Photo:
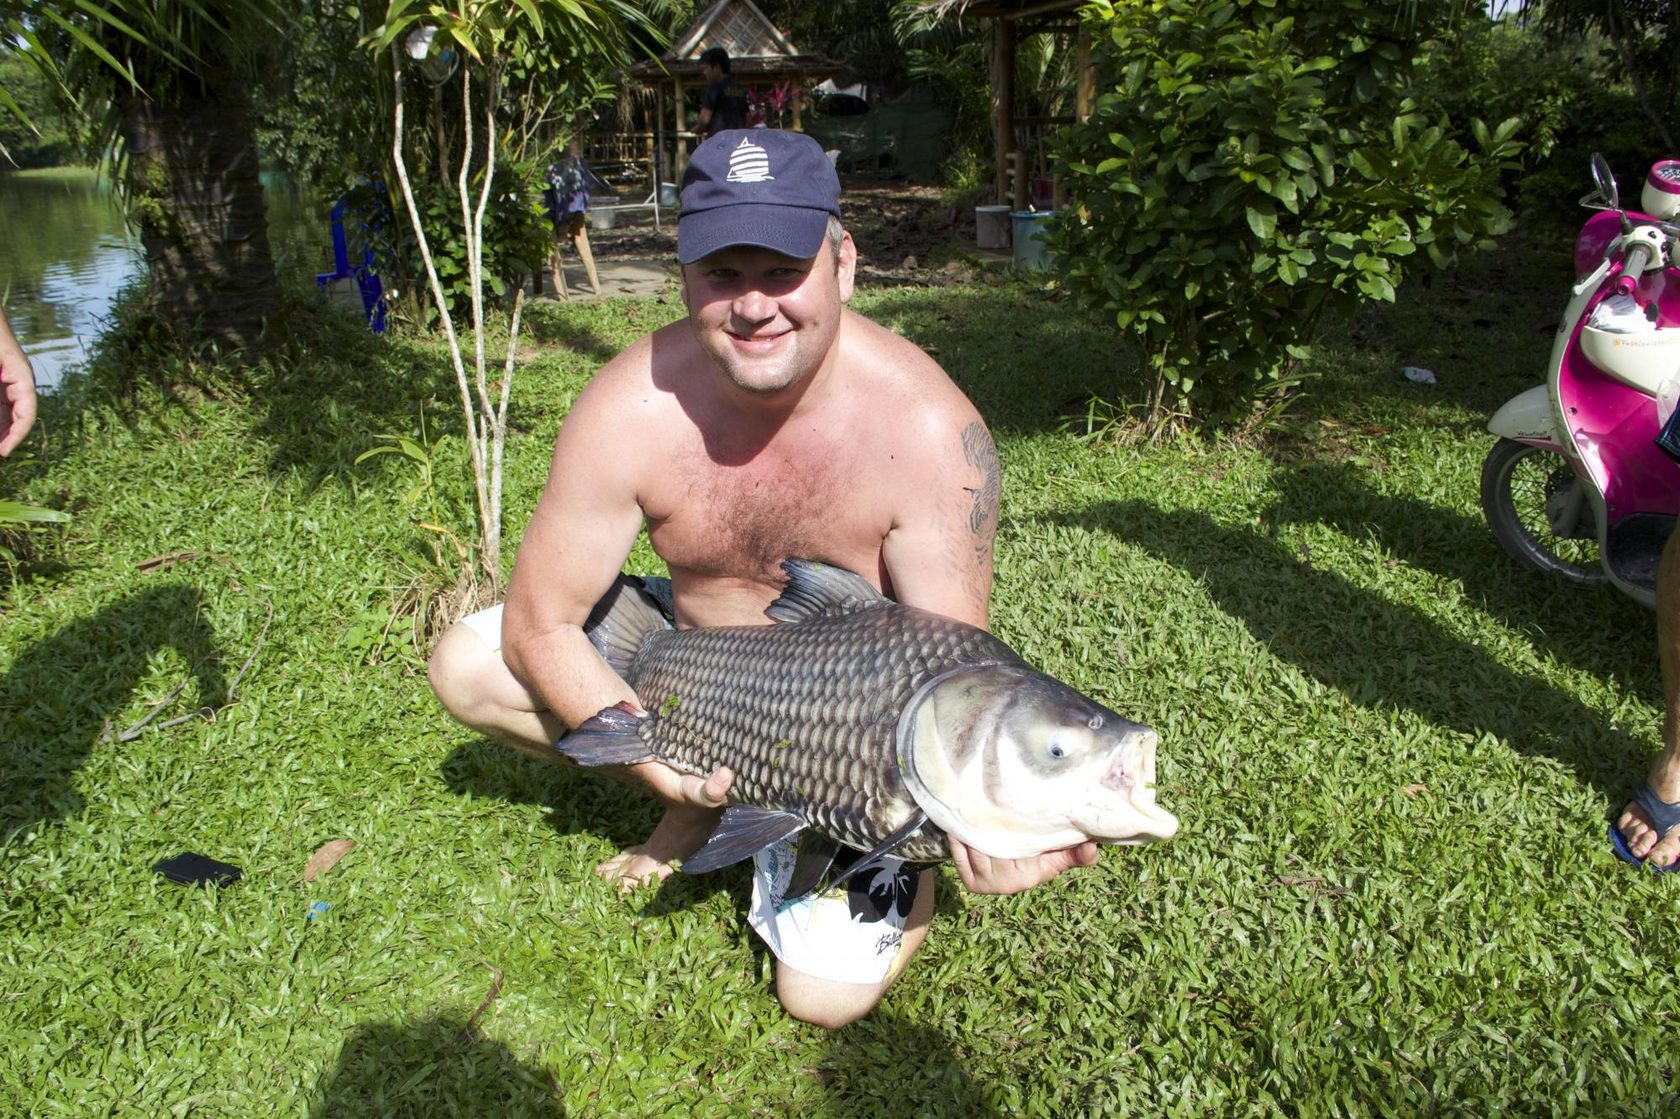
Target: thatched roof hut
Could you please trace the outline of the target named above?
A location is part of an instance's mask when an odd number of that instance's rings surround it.
[[[686,164],[688,151],[696,141],[687,103],[691,93],[703,89],[705,82],[700,54],[717,45],[730,52],[733,76],[747,87],[772,87],[787,83],[799,94],[845,68],[839,63],[800,52],[751,0],[718,0],[703,11],[658,60],[647,60],[631,66],[630,75],[657,92],[654,114],[657,157],[663,172],[675,178]],[[795,96],[791,102],[791,128],[802,128],[803,96]]]

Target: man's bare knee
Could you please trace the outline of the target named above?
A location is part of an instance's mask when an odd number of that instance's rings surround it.
[[[514,678],[499,655],[471,628],[459,623],[449,629],[439,641],[428,664],[428,679],[441,704],[456,721],[545,761],[558,763],[563,759],[550,748],[565,726]]]
[[[468,628],[458,624],[445,632],[438,642],[428,662],[428,679],[434,693],[444,707],[456,720],[477,727],[487,701],[486,660],[494,656],[479,637]]]
[[[891,983],[891,979],[878,983],[849,983],[817,978],[778,962],[776,973],[776,992],[778,999],[789,1015],[802,1021],[828,1029],[838,1029],[857,1021],[866,1016],[878,1005]]]

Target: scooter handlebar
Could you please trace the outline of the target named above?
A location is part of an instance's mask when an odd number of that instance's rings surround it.
[[[1653,258],[1653,250],[1650,244],[1642,240],[1635,240],[1627,247],[1622,274],[1617,277],[1614,287],[1618,294],[1630,294],[1634,291],[1641,276]]]

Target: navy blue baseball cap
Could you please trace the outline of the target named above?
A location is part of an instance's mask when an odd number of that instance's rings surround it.
[[[818,142],[801,132],[758,128],[720,131],[697,147],[682,178],[678,227],[678,261],[690,264],[724,248],[756,245],[799,260],[818,256],[830,216],[840,217],[838,176],[832,163]]]

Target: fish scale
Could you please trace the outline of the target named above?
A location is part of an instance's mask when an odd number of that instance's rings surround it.
[[[792,626],[723,627],[696,631],[669,631],[649,636],[624,673],[651,716],[638,729],[643,742],[660,758],[679,770],[704,775],[726,764],[736,773],[732,799],[782,805],[806,815],[815,829],[850,846],[869,849],[909,818],[917,808],[899,773],[896,758],[897,716],[922,684],[949,669],[972,664],[1021,662],[1010,648],[984,631],[923,611],[889,604],[838,615],[819,616]],[[926,860],[949,856],[943,833],[931,826],[899,851],[906,858]]]

